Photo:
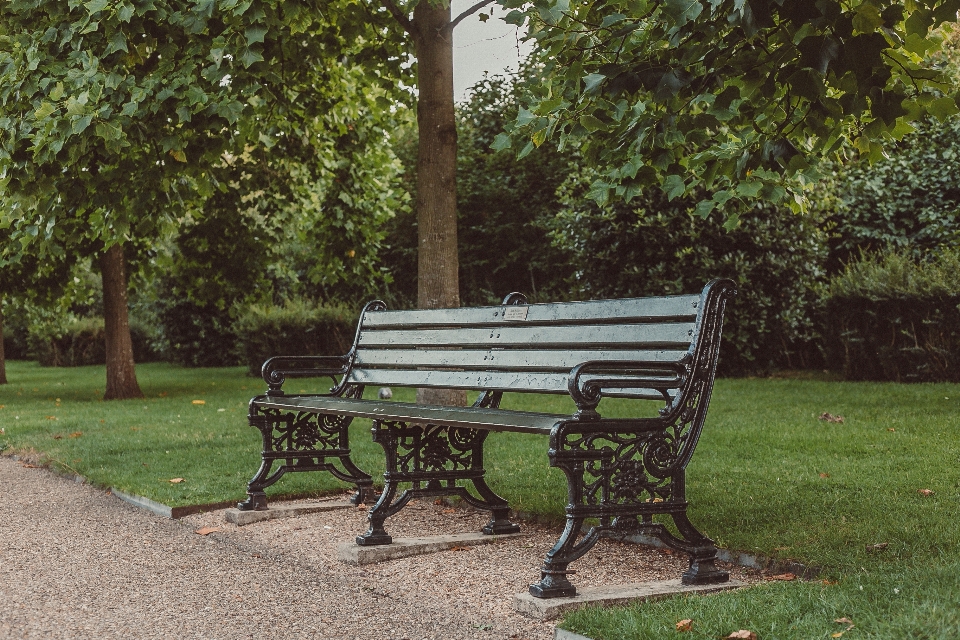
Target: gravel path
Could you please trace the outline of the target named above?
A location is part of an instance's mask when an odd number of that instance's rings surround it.
[[[525,524],[527,536],[476,547],[358,567],[336,561],[336,546],[365,530],[365,511],[350,509],[240,526],[225,523],[222,510],[172,521],[133,507],[104,492],[0,456],[0,484],[4,489],[0,510],[0,638],[224,638],[295,637],[384,640],[463,639],[508,639],[545,640],[553,637],[553,624],[529,620],[512,611],[512,596],[537,579],[542,556],[555,540],[559,531]],[[686,563],[682,558],[644,547],[604,540],[576,565],[578,587],[679,577]],[[386,522],[394,538],[478,530],[486,520],[483,513],[417,501]],[[758,577],[735,567],[732,576],[752,581]],[[208,535],[195,534],[202,526],[220,529]]]

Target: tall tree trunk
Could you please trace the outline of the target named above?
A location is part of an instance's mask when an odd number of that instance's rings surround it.
[[[419,133],[417,201],[418,241],[418,308],[459,307],[459,283],[457,237],[456,192],[457,136],[454,102],[451,9],[424,1],[415,6],[413,24],[418,73],[417,83],[419,92],[417,114]],[[419,389],[417,396],[418,402],[431,404],[464,405],[467,399],[463,391],[428,389]]]
[[[104,399],[127,399],[144,397],[136,378],[128,314],[126,262],[122,245],[116,244],[100,255],[99,264],[102,273],[105,329],[106,363],[106,384]]]
[[[2,300],[0,300],[0,384],[6,384],[8,383],[5,370],[5,356],[3,340],[4,336],[3,331],[3,320],[4,320],[2,308]]]

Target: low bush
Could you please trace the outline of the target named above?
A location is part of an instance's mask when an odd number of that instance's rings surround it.
[[[356,313],[341,305],[324,305],[302,300],[288,300],[282,305],[250,305],[238,317],[233,327],[243,359],[251,375],[258,375],[264,361],[271,357],[281,355],[341,355],[347,352],[351,346],[357,319]]]
[[[948,249],[925,261],[918,261],[906,251],[890,251],[884,254],[865,255],[848,265],[844,271],[830,280],[824,295],[824,348],[829,362],[839,367],[848,380],[886,380],[902,382],[960,381],[960,288],[960,249]]]
[[[30,327],[27,336],[28,351],[31,357],[37,360],[41,366],[66,367],[106,364],[104,320],[100,317],[79,318],[70,316],[62,319],[36,324]],[[131,322],[130,328],[135,362],[147,362],[159,360],[158,355],[150,348],[149,329],[138,322]]]

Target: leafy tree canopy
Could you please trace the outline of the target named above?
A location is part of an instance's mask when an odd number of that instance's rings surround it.
[[[78,239],[106,243],[155,236],[174,219],[158,212],[193,191],[208,195],[220,187],[215,169],[224,165],[225,154],[247,152],[302,159],[351,130],[363,112],[393,105],[398,77],[402,77],[401,52],[390,46],[400,38],[386,37],[396,27],[388,12],[362,3],[308,3],[277,0],[152,0],[146,3],[123,0],[17,0],[0,6],[0,185],[17,197],[5,215],[15,241],[35,252],[62,252]]]
[[[550,139],[561,145],[576,144],[608,170],[593,185],[589,196],[601,203],[612,196],[630,200],[652,184],[660,185],[671,200],[704,188],[709,196],[698,203],[695,210],[704,217],[716,208],[728,215],[728,226],[736,223],[737,212],[758,198],[800,209],[802,184],[812,181],[816,160],[842,152],[848,142],[860,153],[876,160],[884,156],[884,146],[914,129],[909,123],[931,115],[941,119],[958,112],[957,98],[943,72],[926,57],[942,43],[938,27],[957,18],[960,0],[816,0],[601,0],[574,4],[567,0],[501,1],[512,10],[510,21],[527,24],[547,70],[528,107],[520,111],[512,136],[522,144],[521,156]],[[497,139],[497,148],[509,147],[512,139],[505,134]]]

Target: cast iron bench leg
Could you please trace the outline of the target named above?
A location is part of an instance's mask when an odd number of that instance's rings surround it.
[[[515,533],[521,528],[509,520],[509,504],[490,489],[484,480],[482,449],[488,431],[458,428],[424,427],[397,422],[375,421],[372,431],[374,441],[384,448],[386,465],[384,489],[378,501],[368,514],[369,529],[355,539],[357,544],[364,546],[390,544],[393,538],[384,529],[385,520],[398,512],[414,497],[458,496],[473,506],[491,511],[491,520],[481,531],[487,535]],[[457,482],[470,480],[480,497],[474,496]],[[411,483],[412,487],[403,491],[397,499],[400,483]]]
[[[348,429],[352,418],[255,408],[251,404],[251,412],[248,417],[250,425],[259,429],[263,438],[262,461],[259,469],[248,484],[248,498],[237,505],[240,510],[264,510],[268,508],[265,490],[287,472],[328,471],[339,479],[356,484],[357,492],[350,501],[355,504],[362,504],[372,497],[372,477],[357,467],[350,457]],[[275,461],[280,463],[279,469],[271,473]],[[335,466],[334,461],[339,462],[342,468]]]

